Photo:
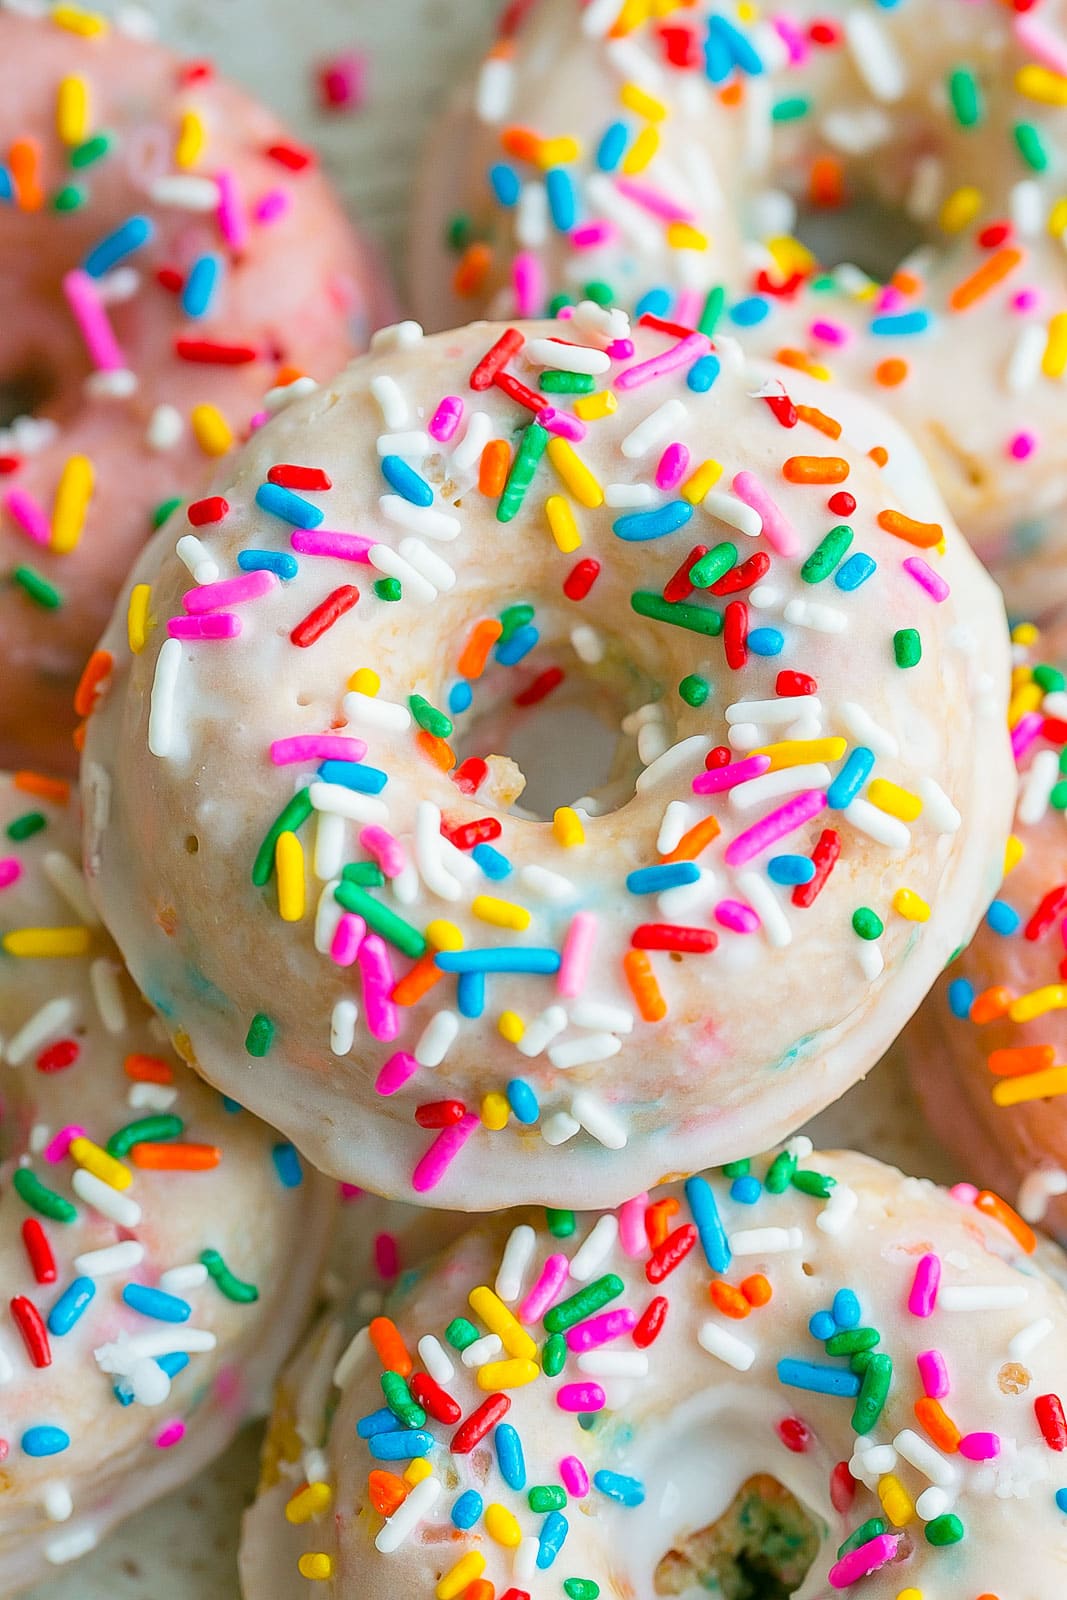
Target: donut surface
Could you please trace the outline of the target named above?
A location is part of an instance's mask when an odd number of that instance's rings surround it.
[[[0,1121],[0,1468],[0,1594],[12,1593],[89,1550],[120,1520],[199,1472],[266,1401],[270,1386],[310,1308],[333,1208],[331,1186],[315,1175],[304,1176],[293,1146],[236,1107],[228,1107],[173,1056],[158,1023],[141,1001],[89,905],[78,864],[78,820],[55,781],[22,778],[0,782],[0,1030],[3,1082]]]
[[[815,385],[796,375],[788,394],[723,349],[585,308],[578,323],[474,328],[422,342],[406,327],[255,436],[220,489],[229,511],[202,536],[224,586],[196,591],[174,551],[185,517],[163,530],[132,577],[157,626],[133,655],[121,607],[104,642],[115,661],[113,687],[88,725],[88,858],[101,910],[151,1003],[188,1036],[199,1071],[279,1124],[322,1169],[391,1196],[474,1210],[525,1201],[615,1203],[639,1185],[752,1150],[769,1128],[787,1134],[871,1067],[975,921],[1000,869],[1013,785],[1000,704],[1008,676],[999,597],[950,522],[909,442],[876,410],[848,401],[833,421],[815,410]],[[550,766],[568,698],[604,719],[620,753],[602,795],[571,792],[544,817],[526,810],[511,738],[540,700],[540,761]],[[595,395],[554,393],[562,366],[596,367]],[[323,486],[302,494],[278,486],[301,475]]]
[[[567,1213],[497,1220],[469,1233],[426,1270],[412,1274],[354,1341],[340,1316],[324,1324],[281,1384],[259,1500],[245,1521],[241,1561],[245,1600],[285,1600],[305,1593],[304,1577],[335,1600],[451,1600],[769,1593],[813,1600],[844,1591],[871,1600],[948,1596],[955,1600],[1053,1600],[1061,1593],[1067,1546],[1061,1491],[1067,1312],[1060,1251],[1047,1244],[1037,1256],[1029,1229],[992,1195],[952,1194],[854,1153],[814,1154],[804,1139],[782,1152],[590,1219]],[[753,1485],[738,1547],[726,1551],[714,1528],[744,1484]]]
[[[704,327],[736,330],[757,350],[878,395],[913,432],[965,534],[1004,577],[1013,606],[1024,615],[1043,614],[1058,591],[1067,464],[1060,419],[1067,357],[1067,278],[1063,258],[1067,8],[1060,0],[1014,6],[1001,0],[913,0],[882,7],[865,0],[801,0],[740,18],[721,6],[538,0],[506,11],[504,33],[435,133],[416,207],[411,271],[417,313],[433,329],[481,315],[530,315],[588,293]],[[827,263],[858,258],[860,264],[821,274],[798,229]]]
[[[383,306],[371,266],[310,153],[245,92],[216,77],[208,63],[190,62],[78,13],[76,29],[2,10],[0,19],[0,435],[0,625],[7,682],[0,700],[0,764],[73,766],[74,690],[129,567],[167,501],[210,473],[216,456],[244,433],[270,387],[306,370],[321,377],[364,346]],[[92,701],[91,681],[80,695],[80,716]]]

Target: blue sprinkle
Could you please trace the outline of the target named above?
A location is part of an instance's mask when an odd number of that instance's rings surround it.
[[[510,1423],[501,1423],[494,1432],[494,1440],[499,1469],[505,1481],[512,1490],[520,1491],[525,1488],[527,1480],[527,1472],[521,1439],[516,1429]]]
[[[863,746],[855,746],[844,765],[833,780],[827,791],[827,804],[832,809],[845,809],[860,792],[874,766],[875,758],[873,751]]]
[[[1061,1488],[1056,1492],[1055,1499],[1055,1503],[1060,1511],[1067,1513],[1067,1488]]]
[[[764,72],[763,62],[748,36],[723,17],[716,15],[709,18],[709,35],[721,39],[723,46],[728,53],[731,62],[741,72],[751,76],[759,76]]]
[[[732,1256],[726,1231],[721,1219],[712,1189],[705,1178],[699,1175],[687,1180],[685,1186],[686,1195],[708,1264],[714,1272],[725,1273],[731,1264]]]
[[[708,79],[716,86],[726,80],[733,68],[733,57],[727,41],[718,33],[710,30],[704,44],[705,70]]]
[[[670,290],[663,286],[656,286],[646,292],[637,303],[635,310],[635,317],[650,315],[664,317],[669,313],[672,303],[672,295]]]
[[[430,1454],[435,1444],[434,1436],[427,1431],[406,1430],[380,1433],[371,1437],[368,1442],[371,1455],[377,1460],[392,1461],[410,1461],[417,1457]]]
[[[301,496],[283,486],[267,482],[260,485],[256,493],[256,504],[263,510],[294,526],[304,529],[312,529],[319,526],[324,520],[324,511]]]
[[[872,319],[869,325],[869,332],[876,336],[893,337],[919,334],[927,331],[933,319],[927,310],[917,309],[904,313],[879,316]]]
[[[645,1489],[643,1484],[637,1479],[603,1469],[596,1472],[593,1479],[595,1487],[607,1497],[628,1507],[640,1506],[645,1500]]]
[[[299,1187],[304,1179],[299,1154],[293,1145],[287,1142],[275,1144],[272,1150],[272,1157],[278,1177],[284,1187],[290,1189]]]
[[[158,1364],[168,1377],[174,1377],[189,1365],[189,1355],[183,1352],[174,1352],[156,1358]]]
[[[323,781],[344,787],[356,792],[377,795],[385,788],[388,778],[384,771],[358,762],[339,760],[326,760],[319,765],[318,774]]]
[[[200,318],[208,313],[220,285],[223,269],[222,257],[213,253],[207,253],[195,261],[186,278],[181,301],[183,311],[191,320]]]
[[[539,640],[539,630],[531,624],[525,624],[514,631],[507,640],[498,644],[495,650],[495,657],[498,663],[507,666],[514,666],[520,661],[535,647]]]
[[[553,1511],[547,1515],[541,1528],[536,1565],[539,1570],[548,1570],[552,1566],[563,1546],[569,1531],[569,1521],[561,1512]]]
[[[697,360],[690,368],[687,375],[687,383],[690,390],[696,393],[705,393],[710,390],[718,378],[721,368],[719,357],[713,354],[708,354]]]
[[[784,636],[780,630],[770,627],[753,629],[747,636],[747,643],[752,652],[762,657],[772,657],[780,654],[784,646]]]
[[[469,1489],[460,1495],[453,1506],[450,1518],[456,1527],[465,1531],[474,1526],[482,1516],[483,1508],[483,1499],[475,1490]]]
[[[564,168],[553,168],[545,174],[545,183],[550,213],[554,224],[558,231],[566,233],[574,228],[577,218],[577,203],[573,182]]]
[[[460,715],[469,709],[473,700],[473,688],[467,679],[459,679],[450,687],[448,701],[449,711],[454,715]]]
[[[730,307],[729,317],[737,326],[750,327],[763,322],[770,313],[770,303],[764,296],[749,296]]]
[[[755,1175],[747,1174],[733,1180],[730,1191],[731,1197],[736,1203],[750,1205],[758,1203],[762,1193],[762,1183]]]
[[[834,575],[835,584],[841,591],[850,592],[856,590],[876,571],[877,563],[870,556],[862,552],[856,552],[845,561]]]
[[[83,269],[91,278],[100,278],[132,254],[144,246],[154,235],[154,225],[148,217],[136,215],[131,217],[117,229],[100,241],[89,253],[83,261]]]
[[[473,1019],[480,1017],[484,1012],[486,1000],[486,978],[483,970],[460,974],[457,984],[457,1008],[463,1016]]]
[[[995,898],[990,905],[986,914],[986,921],[992,931],[1002,936],[1010,936],[1016,932],[1020,924],[1021,919],[1019,915],[1012,907],[1002,900]]]
[[[808,1323],[809,1332],[814,1339],[823,1342],[832,1337],[837,1331],[837,1325],[834,1317],[829,1310],[820,1310],[813,1314]]]
[[[471,850],[472,858],[490,880],[498,881],[509,876],[513,869],[510,860],[488,843],[480,843]]]
[[[778,1380],[783,1385],[829,1395],[854,1398],[860,1393],[861,1379],[846,1369],[835,1367],[827,1367],[791,1358],[779,1360],[777,1370]]]
[[[356,1426],[357,1436],[363,1439],[368,1439],[376,1435],[396,1431],[397,1419],[394,1413],[388,1408],[383,1408],[359,1419]]]
[[[386,480],[397,493],[414,505],[427,508],[433,505],[434,497],[432,487],[402,457],[395,455],[386,455],[380,462],[381,471]]]
[[[154,1287],[132,1283],[126,1286],[122,1293],[122,1299],[131,1309],[149,1318],[172,1323],[184,1323],[190,1318],[192,1308],[189,1302]]]
[[[445,972],[460,973],[476,971],[553,975],[558,972],[561,964],[560,956],[555,950],[543,947],[499,946],[458,951],[439,951],[434,959],[438,969]]]
[[[967,979],[958,978],[951,981],[948,991],[948,1000],[950,1009],[957,1018],[965,1021],[969,1018],[975,997],[975,988]]]
[[[832,1313],[838,1328],[847,1330],[858,1326],[861,1318],[861,1308],[857,1297],[852,1290],[845,1288],[836,1293],[832,1307]]]
[[[771,880],[781,885],[789,886],[806,884],[814,878],[816,869],[814,863],[809,857],[792,854],[773,856],[768,863],[767,871]]]
[[[512,1079],[507,1083],[506,1093],[509,1104],[518,1121],[525,1125],[533,1125],[540,1117],[540,1106],[536,1094],[530,1084],[521,1079]]]
[[[596,162],[599,169],[604,172],[612,172],[616,170],[625,152],[629,139],[629,130],[626,124],[620,121],[609,125],[601,140],[597,151]]]
[[[244,1108],[239,1101],[227,1096],[220,1096],[222,1102],[223,1108],[228,1115],[235,1115],[243,1113]]]
[[[618,538],[627,542],[644,542],[658,539],[678,531],[690,521],[694,514],[694,507],[686,501],[678,500],[649,511],[632,513],[618,518],[613,525],[613,531]]]
[[[92,1278],[82,1276],[74,1279],[57,1300],[50,1313],[47,1322],[48,1331],[55,1336],[65,1335],[80,1319],[95,1296],[96,1286]]]
[[[521,193],[521,181],[514,168],[505,163],[497,163],[489,170],[489,180],[497,201],[501,206],[510,209],[518,203]]]
[[[6,166],[0,163],[0,201],[10,202],[14,200],[14,190],[9,170]]]
[[[21,1437],[21,1447],[26,1454],[32,1457],[46,1457],[60,1454],[70,1446],[70,1437],[61,1427],[48,1425],[38,1425],[25,1430]]]
[[[237,557],[237,564],[242,571],[268,570],[274,572],[281,581],[290,581],[298,575],[299,564],[295,556],[288,552],[276,552],[253,549],[240,551]]]
[[[636,895],[652,894],[698,881],[701,872],[695,862],[682,862],[661,864],[636,870],[627,875],[626,886],[629,892]]]

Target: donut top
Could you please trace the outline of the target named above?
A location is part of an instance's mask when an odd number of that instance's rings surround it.
[[[786,387],[698,333],[585,307],[568,322],[472,329],[426,341],[402,327],[339,379],[256,435],[214,497],[192,504],[153,543],[104,642],[115,672],[87,731],[88,863],[103,912],[142,987],[213,1082],[233,1086],[327,1171],[385,1193],[478,1210],[520,1200],[606,1202],[661,1177],[756,1148],[769,1123],[786,1134],[873,1064],[977,918],[1000,872],[1012,776],[1001,720],[1007,640],[998,596],[947,518],[914,450],[885,417],[849,400],[831,417],[802,375]],[[524,775],[508,751],[514,729],[536,711],[543,743],[563,740],[568,696],[605,716],[622,765],[602,793],[570,795],[545,818],[522,810]],[[214,575],[198,585],[174,549],[195,523]]]
[[[308,1310],[330,1209],[330,1185],[305,1178],[293,1147],[206,1087],[175,1059],[158,1025],[129,983],[89,904],[77,860],[77,826],[60,783],[21,775],[0,787],[0,1284],[0,1591],[31,1581],[41,1562],[62,1563],[89,1549],[120,1516],[199,1468],[266,1398],[271,1380]]]
[[[341,1321],[326,1326],[283,1386],[265,1463],[269,1488],[247,1523],[241,1563],[248,1598],[302,1592],[295,1569],[339,1598],[550,1600],[699,1592],[714,1585],[694,1559],[680,1585],[664,1582],[667,1553],[684,1557],[752,1475],[768,1474],[797,1499],[815,1525],[816,1558],[797,1594],[803,1600],[845,1591],[864,1600],[1054,1600],[1067,1559],[1064,1292],[1045,1269],[1063,1272],[1058,1250],[1035,1256],[1031,1231],[995,1196],[962,1187],[951,1194],[855,1154],[817,1154],[800,1138],[778,1153],[632,1202],[596,1220],[561,1211],[475,1230],[402,1286],[347,1349]],[[774,1573],[757,1535],[747,1555]]]

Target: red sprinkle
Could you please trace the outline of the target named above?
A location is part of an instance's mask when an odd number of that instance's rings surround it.
[[[10,1303],[11,1313],[24,1341],[29,1358],[34,1367],[40,1369],[49,1367],[53,1361],[46,1326],[36,1306],[26,1296],[15,1296]]]
[[[640,1349],[645,1349],[652,1345],[659,1336],[665,1324],[670,1302],[665,1297],[657,1296],[652,1300],[639,1319],[631,1334],[633,1343]]]
[[[1012,226],[1009,220],[1002,220],[992,223],[981,229],[977,236],[978,243],[982,249],[995,249],[1009,240],[1012,234]]]
[[[855,511],[857,502],[854,496],[846,491],[837,491],[828,500],[828,509],[836,515],[849,516]]]
[[[756,279],[756,293],[784,299],[791,299],[806,281],[803,273],[795,272],[783,280],[776,280],[765,270],[761,270]]]
[[[417,1107],[414,1114],[415,1120],[421,1128],[436,1129],[453,1126],[460,1121],[467,1111],[464,1103],[457,1100],[445,1100],[437,1102],[424,1104]]]
[[[1056,744],[1062,744],[1067,742],[1067,720],[1053,717],[1045,717],[1041,735],[1047,740]]]
[[[510,359],[522,349],[525,343],[525,335],[516,328],[509,328],[505,332],[482,358],[471,373],[470,386],[473,390],[484,391],[489,389],[498,373],[502,371]]]
[[[637,949],[699,953],[714,951],[718,942],[717,934],[709,929],[663,924],[643,924],[636,928],[631,937],[631,945]]]
[[[800,908],[807,908],[811,906],[826,883],[841,852],[840,837],[834,829],[826,829],[820,836],[811,857],[816,869],[814,877],[806,884],[797,885],[793,890],[792,903]]]
[[[544,397],[538,394],[511,373],[499,372],[493,377],[493,384],[510,398],[527,408],[536,415],[544,409]]]
[[[57,1267],[48,1239],[40,1222],[35,1219],[28,1219],[23,1222],[21,1231],[25,1249],[36,1281],[41,1284],[51,1284],[57,1281]]]
[[[799,419],[797,410],[793,402],[788,395],[772,395],[762,396],[771,411],[782,426],[788,429],[795,427]]]
[[[511,1401],[508,1395],[499,1392],[491,1395],[465,1420],[452,1438],[450,1449],[453,1454],[469,1454],[503,1418],[510,1409]]]
[[[697,43],[695,34],[692,30],[682,27],[664,25],[659,28],[658,32],[663,43],[666,60],[670,65],[681,68],[695,66],[697,61]]]
[[[814,1441],[810,1428],[799,1417],[792,1416],[782,1419],[776,1426],[776,1430],[784,1445],[793,1453],[805,1453],[811,1448]]]
[[[696,330],[690,326],[679,324],[659,317],[651,313],[645,313],[639,319],[639,325],[665,334],[675,339],[682,340],[691,337]]]
[[[175,340],[175,352],[180,359],[197,364],[238,365],[250,363],[259,359],[259,352],[251,345],[229,344],[216,341],[177,336]]]
[[[296,490],[311,492],[329,490],[332,486],[332,481],[324,469],[290,464],[276,464],[268,471],[268,480],[273,484]]]
[[[417,1404],[421,1406],[437,1421],[451,1425],[459,1421],[462,1414],[462,1408],[431,1376],[420,1372],[413,1375],[409,1381],[409,1388]]]
[[[734,600],[725,607],[723,635],[725,653],[728,666],[735,671],[742,669],[747,663],[749,655],[747,644],[748,628],[748,608],[746,602]]]
[[[658,1285],[676,1269],[695,1246],[698,1236],[695,1225],[687,1223],[674,1230],[654,1252],[645,1265],[646,1277],[651,1285]]]
[[[360,590],[353,585],[343,585],[333,591],[325,600],[294,627],[290,636],[292,643],[298,647],[305,648],[313,644],[343,615],[354,607],[360,598]]]
[[[1062,1404],[1058,1396],[1054,1394],[1047,1394],[1037,1398],[1034,1403],[1035,1414],[1044,1440],[1050,1449],[1061,1452],[1067,1449],[1067,1422]]]
[[[192,502],[187,509],[187,516],[190,524],[197,527],[220,522],[225,518],[230,508],[226,499],[221,496],[212,496]]]
[[[673,604],[683,601],[692,593],[693,585],[689,576],[692,566],[708,552],[709,546],[697,543],[689,552],[663,588],[663,599]]]
[[[168,292],[175,294],[180,293],[184,285],[184,276],[177,268],[170,266],[163,266],[158,269],[156,276],[158,284]]]
[[[452,780],[463,793],[473,795],[485,780],[489,770],[486,762],[482,758],[470,757],[463,761],[451,774]]]
[[[730,764],[733,754],[729,747],[719,746],[713,748],[705,757],[705,769],[710,771],[719,769]]]
[[[846,1513],[851,1507],[855,1497],[855,1481],[852,1477],[848,1462],[843,1461],[836,1464],[832,1471],[830,1481],[830,1494],[833,1507],[838,1513]]]
[[[502,831],[502,825],[498,819],[484,816],[450,830],[443,821],[440,829],[446,838],[460,850],[470,850],[480,843],[485,843],[499,837]]]
[[[22,466],[22,458],[16,455],[6,454],[0,454],[0,475],[8,475],[17,471]]]
[[[714,595],[719,596],[735,593],[748,588],[760,581],[770,569],[771,564],[770,557],[764,552],[758,552],[726,573],[712,585],[709,592]]]
[[[1049,930],[1067,907],[1067,884],[1061,884],[1050,889],[1044,896],[1026,925],[1024,932],[1027,940],[1035,941]]]
[[[538,704],[563,682],[565,674],[562,668],[554,666],[545,670],[525,689],[513,697],[513,705],[525,708]]]
[[[601,568],[600,562],[591,557],[579,560],[564,581],[563,590],[568,598],[575,601],[581,601],[589,594],[599,575]]]
[[[783,670],[777,674],[775,689],[779,697],[793,697],[817,694],[818,686],[815,678],[807,674],[790,670]]]
[[[63,1039],[46,1048],[37,1058],[35,1064],[38,1071],[48,1074],[66,1070],[78,1060],[80,1053],[80,1046],[75,1039]]]
[[[312,151],[289,141],[272,143],[266,150],[267,157],[291,171],[299,172],[315,165],[316,158]]]

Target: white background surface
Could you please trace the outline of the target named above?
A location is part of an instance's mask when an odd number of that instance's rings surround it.
[[[219,66],[257,91],[318,147],[354,215],[385,248],[397,269],[403,259],[407,199],[417,157],[435,107],[489,34],[496,0],[156,0],[141,7],[157,18],[162,38],[194,53],[209,55]],[[177,1494],[134,1519],[90,1556],[33,1593],[29,1600],[237,1600],[235,1552],[240,1512],[255,1485],[258,1431],[250,1428],[214,1469]],[[816,1125],[815,1136],[824,1144],[851,1143],[914,1171],[942,1178],[953,1176],[924,1138],[910,1099],[893,1067],[885,1066]],[[355,114],[321,113],[314,94],[313,66],[323,58],[354,47],[370,56],[368,101]],[[381,1217],[359,1202],[347,1212],[345,1226],[356,1239],[381,1227]]]

